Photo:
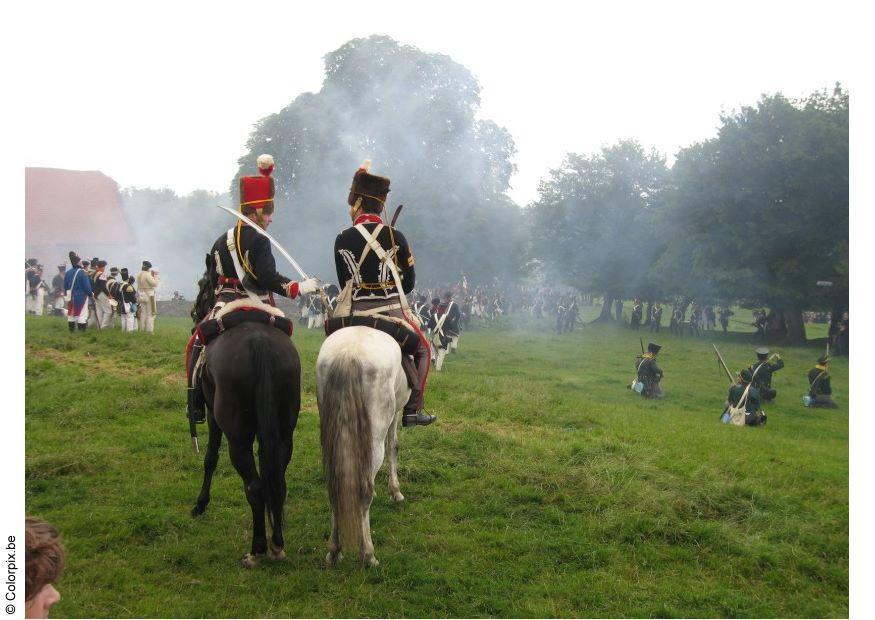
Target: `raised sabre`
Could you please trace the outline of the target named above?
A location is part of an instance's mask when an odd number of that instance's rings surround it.
[[[229,213],[253,228],[258,232],[269,240],[273,245],[289,262],[304,280],[309,279],[309,276],[303,271],[299,265],[285,249],[280,244],[280,243],[265,230],[256,223],[246,216],[239,212],[221,205],[216,205],[221,209]]]
[[[265,230],[249,218],[237,211],[221,205],[217,206],[250,226],[269,240],[272,244],[289,262],[304,280],[310,279],[309,277],[290,254],[282,247],[280,243]],[[330,318],[333,314],[326,294],[323,287],[319,286],[318,290],[326,312]]]

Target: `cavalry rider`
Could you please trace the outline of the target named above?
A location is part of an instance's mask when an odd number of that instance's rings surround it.
[[[218,237],[207,257],[207,275],[215,295],[215,303],[213,309],[205,319],[210,319],[229,302],[247,298],[274,306],[273,293],[293,299],[299,295],[307,295],[315,292],[319,286],[318,280],[310,278],[301,282],[293,281],[277,272],[269,239],[239,219],[233,227]],[[260,175],[240,177],[240,212],[265,231],[273,220],[275,187],[273,176],[274,161],[272,156],[264,154],[256,158]],[[188,415],[191,422],[202,423],[206,417],[198,373],[194,373],[203,345],[195,339],[190,346],[189,364]]]
[[[351,312],[368,312],[404,319],[419,336],[419,345],[413,356],[416,377],[409,400],[404,407],[402,422],[404,426],[430,425],[437,417],[423,411],[423,399],[430,357],[427,341],[413,318],[407,316],[404,309],[394,273],[398,274],[402,291],[412,291],[415,286],[414,257],[409,244],[401,232],[390,226],[385,225],[381,217],[390,185],[390,178],[369,174],[370,162],[366,161],[355,173],[348,197],[349,213],[353,225],[337,235],[334,248],[335,263],[339,286],[343,289],[348,281],[352,280]],[[374,248],[378,244],[386,260],[381,260]],[[369,245],[370,240],[374,240],[377,244]]]
[[[779,354],[775,354],[776,362],[772,363],[768,359],[770,351],[767,347],[760,347],[756,349],[757,361],[750,366],[749,369],[753,376],[754,387],[758,389],[763,400],[770,401],[776,397],[776,390],[772,389],[771,385],[773,373],[783,368],[784,363]]]

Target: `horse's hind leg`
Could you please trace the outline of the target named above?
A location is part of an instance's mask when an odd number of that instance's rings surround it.
[[[374,548],[371,536],[371,532],[369,516],[369,511],[373,498],[373,482],[382,464],[385,454],[385,443],[380,441],[375,441],[372,446],[373,455],[372,458],[372,469],[370,473],[370,491],[366,497],[361,498],[361,513],[363,516],[360,521],[361,525],[361,541],[360,554],[362,561],[365,566],[377,566],[379,563],[374,554]]]
[[[216,423],[211,411],[208,411],[208,417],[209,437],[208,444],[204,459],[204,478],[202,488],[195,505],[191,512],[191,516],[195,517],[204,513],[210,500],[210,491],[212,479],[218,461],[222,438],[222,432]]]
[[[326,563],[330,566],[336,566],[343,558],[339,538],[339,532],[334,513],[332,509],[331,518],[331,533],[329,538],[328,547],[329,551],[326,557]]]
[[[258,556],[265,554],[268,548],[265,525],[265,504],[261,479],[257,472],[252,447],[253,437],[246,441],[236,441],[229,438],[229,453],[232,463],[244,482],[244,490],[252,511],[253,525],[253,534],[251,552],[242,559],[243,567],[252,568],[258,564]]]
[[[371,531],[369,517],[369,511],[372,498],[369,498],[365,505],[361,521],[362,525],[361,548],[361,554],[363,565],[370,567],[377,566],[379,562],[374,554],[374,548],[371,536]]]
[[[386,438],[386,454],[388,455],[389,465],[388,487],[390,497],[395,501],[399,502],[405,499],[403,495],[400,491],[400,485],[397,473],[398,445],[397,428],[397,423],[398,415],[396,411],[395,416],[389,428]]]
[[[283,517],[284,505],[287,494],[287,487],[285,478],[285,474],[292,455],[292,441],[290,437],[282,442],[280,448],[282,456],[281,468],[282,474],[280,482],[281,486],[279,506],[275,506],[273,510],[272,521],[273,530],[271,539],[268,541],[271,558],[280,560],[286,558],[284,547],[283,525],[284,521]]]

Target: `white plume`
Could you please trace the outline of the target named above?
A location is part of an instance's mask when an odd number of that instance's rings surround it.
[[[269,154],[263,154],[258,156],[257,161],[257,165],[259,169],[266,169],[274,165],[274,161],[273,157]]]

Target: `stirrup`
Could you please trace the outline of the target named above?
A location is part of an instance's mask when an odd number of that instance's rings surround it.
[[[197,424],[205,423],[206,417],[205,407],[201,396],[201,399],[198,398],[199,394],[197,394],[199,388],[196,387],[192,388],[188,388],[187,419],[191,422]]]
[[[422,410],[411,413],[405,412],[402,418],[402,423],[403,427],[420,425],[425,426],[430,424],[436,420],[437,416],[429,414]]]

